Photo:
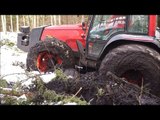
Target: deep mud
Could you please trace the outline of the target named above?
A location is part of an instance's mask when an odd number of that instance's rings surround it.
[[[46,84],[45,84],[48,89],[53,90],[57,93],[64,94],[70,94],[75,95],[84,99],[92,105],[159,105],[160,103],[160,98],[153,95],[148,92],[147,89],[143,88],[143,89],[137,86],[127,82],[124,79],[120,78],[109,72],[108,72],[106,76],[100,76],[96,73],[95,72],[91,72],[86,74],[81,74],[79,78],[75,79],[61,80],[63,79],[56,79]]]

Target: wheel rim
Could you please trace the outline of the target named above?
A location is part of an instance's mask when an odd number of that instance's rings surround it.
[[[127,71],[124,73],[123,73],[121,77],[124,78],[125,78],[125,80],[131,83],[135,84],[139,86],[141,86],[143,81],[143,76],[141,72],[139,71],[133,70],[129,70]]]
[[[52,68],[54,68],[55,64],[62,64],[62,60],[58,55],[54,55],[48,52],[42,52],[41,54],[40,52],[37,58],[37,68],[38,68],[40,72],[45,72]]]

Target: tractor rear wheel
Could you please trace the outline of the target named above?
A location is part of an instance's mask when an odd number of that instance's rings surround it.
[[[74,55],[73,57],[73,52],[69,46],[63,42],[58,40],[54,38],[48,38],[44,41],[42,41],[38,43],[34,46],[30,48],[30,50],[27,56],[27,70],[30,71],[37,71],[44,72],[53,71],[56,67],[57,66],[64,68],[73,68],[75,64]]]
[[[128,82],[130,82],[139,86],[142,86],[149,85],[145,87],[150,90],[150,92],[156,95],[160,96],[160,53],[153,49],[144,45],[134,44],[128,44],[126,45],[122,45],[115,48],[111,50],[110,51],[105,57],[102,62],[99,71],[100,75],[107,75],[105,74],[109,71],[113,73],[119,77],[125,78]]]

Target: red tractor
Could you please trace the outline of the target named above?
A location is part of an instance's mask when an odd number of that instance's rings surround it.
[[[53,71],[56,67],[71,68],[82,68],[82,70],[94,70],[105,76],[108,71],[109,71],[120,77],[124,78],[128,81],[140,86],[148,84],[148,88],[150,89],[153,94],[160,96],[160,40],[155,36],[155,32],[160,31],[156,27],[157,15],[94,15],[89,17],[88,21],[89,22],[75,25],[47,26],[35,28],[30,32],[29,27],[21,27],[21,33],[18,34],[18,47],[24,51],[28,52],[27,61],[27,68],[29,71],[33,70],[37,70],[41,72]]]

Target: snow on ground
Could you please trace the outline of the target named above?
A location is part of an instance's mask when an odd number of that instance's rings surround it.
[[[15,32],[9,32],[3,33],[5,32],[0,32],[0,40],[8,39],[12,41],[12,42],[16,42],[17,40],[17,33]]]
[[[0,33],[0,40],[9,40],[16,44],[12,47],[10,47],[6,45],[1,46],[0,55],[0,76],[6,76],[2,78],[8,81],[6,82],[10,82],[24,81],[24,82],[21,84],[27,86],[31,84],[33,79],[27,79],[28,77],[25,72],[25,68],[22,67],[16,64],[20,63],[25,66],[26,64],[27,53],[22,51],[16,47],[17,37],[17,33],[14,33],[8,32],[5,34],[1,32]],[[40,76],[45,83],[49,82],[51,79],[55,77],[55,74],[53,73],[49,74],[50,73]],[[39,72],[35,71],[34,70],[33,74],[40,74]],[[28,80],[26,81],[23,80]]]
[[[27,99],[27,98],[25,94],[21,95],[21,96],[16,99],[18,100],[23,99],[25,102]]]
[[[14,73],[25,73],[25,71],[21,68],[18,66],[13,66],[13,63],[17,61],[19,61],[25,63],[25,61],[27,53],[25,53],[19,50],[18,47],[16,50],[16,46],[11,47],[4,45],[1,48],[1,59],[0,63],[1,62],[0,66],[1,70],[0,73],[1,71],[1,76],[8,75],[10,75],[4,78],[8,81],[8,82],[13,81],[15,82],[21,79],[26,79],[26,75],[25,77],[24,74],[18,75]],[[15,40],[17,37],[17,33],[13,33],[9,34],[7,32],[6,36],[4,33],[1,33],[0,38],[2,40],[6,40],[8,39],[16,45],[16,40]],[[12,74],[14,75],[11,75]]]
[[[10,82],[14,83],[21,80],[22,86],[27,86],[28,88],[30,84],[34,84],[31,82],[36,78],[28,78],[28,77],[25,72],[25,67],[26,63],[27,53],[22,51],[16,47],[17,37],[17,33],[10,33],[8,32],[5,34],[1,32],[0,33],[0,41],[3,40],[8,40],[16,44],[13,47],[5,45],[1,46],[0,51],[0,78],[3,77],[9,84]],[[29,73],[35,75],[40,75],[40,76],[45,83],[47,83],[53,79],[55,77],[56,77],[55,73],[51,73],[41,74],[37,71],[34,71]],[[19,100],[19,99],[23,99],[24,101],[27,99],[25,95],[23,95],[19,97],[15,97]],[[64,105],[76,105],[78,104],[74,102],[72,103],[67,103]],[[13,90],[10,88],[2,88],[5,90]],[[5,95],[1,94],[0,93],[0,98],[1,98]],[[61,104],[61,101],[56,104],[57,105]],[[48,105],[52,105],[56,103],[51,103]],[[19,65],[20,64],[22,65]]]
[[[69,102],[65,104],[63,105],[77,105],[77,103],[75,102]]]
[[[24,72],[26,71],[19,66],[15,66],[13,65],[14,63],[19,61],[20,62],[25,63],[25,58],[26,60],[27,53],[23,53],[23,52],[20,53],[14,50],[12,49],[14,48],[9,48],[5,45],[1,47],[1,66],[0,64],[1,72],[1,76],[6,75],[10,75],[5,77],[5,78],[8,82],[11,81],[15,81],[15,82],[22,79],[26,79],[28,77],[24,74],[20,74],[22,73],[26,73]],[[19,75],[18,75],[14,73],[19,73]]]

